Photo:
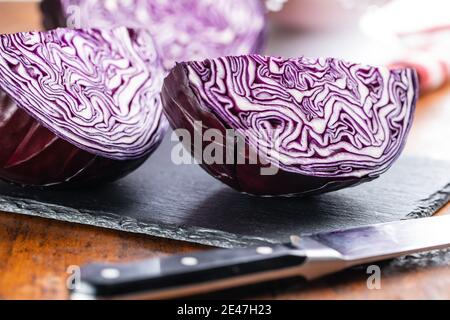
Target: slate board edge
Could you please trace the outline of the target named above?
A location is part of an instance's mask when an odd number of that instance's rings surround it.
[[[427,198],[420,201],[415,209],[409,214],[408,214],[406,218],[419,218],[426,217],[431,215],[435,212],[444,207],[450,200],[450,182],[444,187],[435,193],[431,195]]]
[[[4,196],[0,196],[0,211],[38,217],[67,222],[93,226],[133,233],[142,234],[176,240],[184,241],[217,247],[230,248],[271,243],[275,243],[269,239],[245,236],[240,236],[227,232],[200,227],[190,226],[185,226],[163,223],[147,223],[139,222],[135,219],[129,217],[125,218],[112,213],[95,211],[95,213],[89,210],[81,210],[37,201],[28,199],[27,200]]]
[[[268,243],[274,243],[270,240],[262,237],[256,237],[240,236],[222,231],[199,227],[191,226],[185,226],[163,223],[147,223],[139,222],[135,219],[114,214],[106,212],[94,212],[50,204],[32,200],[17,199],[13,197],[4,196],[0,196],[0,210],[2,211],[68,222],[88,225],[116,230],[153,236],[195,243],[217,247],[231,248]],[[449,202],[450,198],[450,182],[441,190],[433,194],[429,197],[418,202],[416,208],[404,218],[418,218],[430,216]]]

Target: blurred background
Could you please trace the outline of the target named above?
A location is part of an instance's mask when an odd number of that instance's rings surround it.
[[[419,74],[421,85],[421,97],[417,109],[415,122],[408,142],[406,152],[412,154],[450,160],[450,83],[450,1],[446,0],[266,0],[266,5],[269,10],[269,41],[264,53],[271,55],[291,57],[303,55],[314,57],[318,56],[342,58],[349,61],[394,67],[399,66],[410,66],[416,68]],[[8,33],[42,29],[39,0],[4,1],[0,0],[0,33]]]
[[[414,67],[418,71],[421,84],[421,94],[413,126],[406,149],[407,153],[441,159],[450,159],[450,87],[448,83],[450,79],[450,1],[444,0],[292,0],[286,2],[281,11],[271,14],[271,35],[267,54],[294,56],[302,55],[313,56],[331,56],[357,62],[379,65]]]

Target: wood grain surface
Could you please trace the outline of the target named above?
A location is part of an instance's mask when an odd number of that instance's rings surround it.
[[[86,226],[0,212],[0,299],[67,299],[66,284],[67,268],[73,265],[80,265],[92,261],[129,261],[137,259],[198,250],[203,250],[208,247],[169,240],[102,229]],[[305,285],[292,281],[289,285],[263,292],[253,297],[258,298],[306,299],[450,299],[450,252],[435,252],[422,255],[417,255],[382,263],[382,286],[380,290],[369,290],[366,285],[367,278],[366,269],[362,267],[346,271]],[[450,109],[450,86],[420,99],[416,119],[407,148],[408,152],[424,156],[431,149],[434,157],[449,160],[449,143],[439,148],[433,145],[433,137],[446,136],[449,118],[442,117],[442,108]],[[0,34],[41,28],[39,13],[35,4],[17,3],[0,3]],[[446,205],[438,214],[450,214],[450,205]]]

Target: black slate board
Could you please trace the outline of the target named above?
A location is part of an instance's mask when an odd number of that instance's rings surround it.
[[[167,139],[156,153],[135,173],[115,183],[98,188],[81,191],[47,191],[21,188],[0,182],[0,210],[116,229],[223,247],[233,247],[268,242],[286,242],[290,235],[308,233],[414,217],[429,216],[450,200],[450,163],[417,158],[402,157],[385,175],[375,181],[341,191],[308,198],[259,198],[240,194],[212,178],[195,165],[174,166],[170,159],[172,143]]]

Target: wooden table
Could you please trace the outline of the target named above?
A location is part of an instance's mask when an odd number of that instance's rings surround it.
[[[81,265],[91,261],[127,261],[176,253],[207,249],[207,247],[188,243],[85,226],[7,213],[0,213],[0,299],[67,299],[66,284],[67,268],[72,265]],[[349,270],[300,287],[293,283],[291,287],[261,293],[257,298],[302,299],[406,299],[410,298],[425,299],[450,299],[450,277],[449,258],[446,263],[436,263],[432,257],[425,257],[408,267],[396,267],[395,262],[387,264],[382,270],[382,290],[369,290],[366,285],[367,276],[365,268]],[[407,147],[407,152],[418,154],[431,154],[438,158],[450,159],[448,139],[446,145],[436,146],[434,137],[439,137],[448,133],[447,124],[450,105],[450,86],[422,98],[419,104],[414,125]],[[41,29],[39,13],[35,4],[14,4],[2,3],[0,7],[0,34],[26,30]],[[438,214],[450,213],[450,205],[446,205]]]

